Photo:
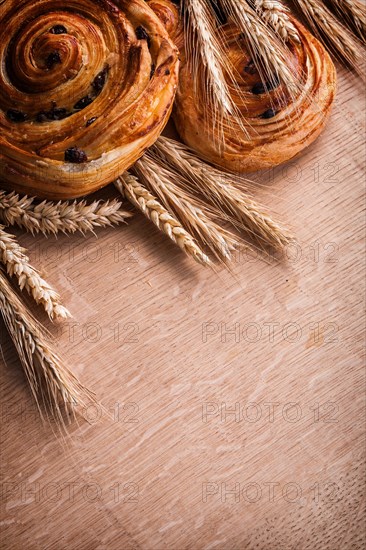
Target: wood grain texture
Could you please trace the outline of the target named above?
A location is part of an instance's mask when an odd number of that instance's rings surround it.
[[[58,240],[20,235],[21,243],[29,249],[32,262],[45,270],[76,319],[51,329],[55,342],[84,383],[94,390],[109,413],[89,408],[89,423],[72,424],[67,442],[55,436],[50,425],[42,426],[9,338],[1,324],[2,479],[1,548],[108,550],[219,550],[364,549],[364,451],[363,298],[365,294],[363,225],[364,221],[364,113],[360,85],[341,71],[339,95],[331,120],[321,138],[297,160],[257,178],[263,184],[257,195],[292,225],[301,245],[288,251],[288,263],[269,265],[257,258],[238,253],[232,274],[220,268],[216,274],[192,263],[138,213],[127,227],[98,231],[99,239],[61,236]]]

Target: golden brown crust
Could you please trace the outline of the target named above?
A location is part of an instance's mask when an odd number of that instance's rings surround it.
[[[88,194],[109,183],[134,163],[157,138],[169,117],[173,105],[178,76],[178,52],[162,23],[143,0],[71,0],[65,3],[54,0],[8,0],[0,6],[0,25],[8,30],[0,44],[0,186],[41,197],[66,199]]]
[[[148,0],[148,4],[150,8],[154,11],[166,29],[169,35],[180,49],[180,45],[181,47],[179,36],[182,36],[182,27],[180,17],[180,12],[179,7],[170,0]]]
[[[247,51],[244,39],[237,28],[230,24],[222,25],[221,30],[225,36],[228,61],[237,77],[240,93],[233,89],[233,98],[238,109],[242,115],[242,124],[245,128],[245,133],[233,117],[223,121],[223,140],[219,135],[215,136],[214,117],[207,113],[207,104],[204,93],[197,92],[197,83],[193,81],[188,65],[185,61],[183,52],[177,95],[173,115],[178,132],[183,141],[192,148],[203,158],[212,163],[232,171],[247,172],[265,169],[286,162],[312,143],[323,129],[334,101],[336,88],[336,71],[331,59],[323,47],[302,25],[292,18],[300,37],[300,44],[290,43],[289,64],[295,73],[300,84],[299,89],[291,93],[274,77],[268,88],[261,89],[261,80]],[[179,47],[183,49],[183,41],[180,34],[175,40]],[[168,4],[170,0],[154,0],[155,4],[161,2]]]

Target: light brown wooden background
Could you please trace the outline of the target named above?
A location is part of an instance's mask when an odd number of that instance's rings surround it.
[[[292,225],[302,248],[288,250],[289,262],[276,265],[238,254],[232,274],[220,268],[217,274],[193,264],[138,213],[127,227],[98,231],[98,237],[47,239],[22,235],[21,242],[29,249],[32,262],[45,271],[76,319],[53,332],[57,345],[81,380],[95,392],[113,418],[101,410],[87,409],[90,422],[71,425],[68,443],[53,435],[51,426],[42,426],[12,345],[1,324],[2,440],[2,548],[105,550],[220,550],[355,549],[364,548],[364,382],[362,373],[364,274],[364,107],[360,83],[341,73],[339,97],[326,132],[298,160],[274,171],[271,184],[266,173],[258,179],[268,184],[257,195]]]

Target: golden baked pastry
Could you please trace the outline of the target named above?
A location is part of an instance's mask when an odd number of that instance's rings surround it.
[[[160,20],[143,0],[70,0],[63,2],[52,0],[7,0],[0,4],[0,26],[2,30],[0,48],[0,186],[40,197],[55,199],[67,199],[88,194],[109,183],[133,164],[158,137],[171,112],[178,80],[178,51]]]
[[[269,168],[289,160],[313,142],[323,129],[335,97],[336,73],[333,63],[323,46],[297,21],[291,17],[300,38],[300,42],[288,42],[288,65],[296,75],[298,88],[290,93],[275,75],[263,83],[249,54],[245,39],[240,30],[231,23],[219,25],[228,64],[239,88],[231,87],[232,98],[241,115],[240,122],[232,115],[223,120],[219,130],[215,125],[215,116],[207,116],[207,96],[202,88],[205,84],[204,80],[194,82],[189,66],[184,57],[184,41],[181,25],[172,22],[178,15],[177,7],[168,0],[151,0],[149,4],[164,22],[169,21],[168,30],[173,29],[172,37],[181,51],[182,60],[178,88],[173,115],[176,126],[181,139],[207,161],[232,171],[247,172]],[[231,81],[226,74],[229,85]]]

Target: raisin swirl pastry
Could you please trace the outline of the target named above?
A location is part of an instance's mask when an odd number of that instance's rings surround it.
[[[181,139],[207,161],[232,171],[249,172],[269,168],[289,160],[313,142],[323,129],[335,98],[336,80],[335,67],[323,46],[297,21],[291,17],[300,38],[299,42],[288,42],[288,64],[292,69],[299,84],[298,89],[289,92],[275,74],[263,83],[248,52],[244,35],[231,23],[219,24],[227,57],[227,63],[235,77],[236,86],[231,86],[231,95],[240,114],[240,124],[234,116],[223,120],[220,135],[215,135],[215,117],[206,102],[204,90],[197,89],[197,82],[193,81],[188,64],[184,58],[184,39],[181,25],[171,22],[175,17],[179,17],[177,9],[169,0],[151,0],[150,5],[164,22],[169,21],[168,29],[173,29],[172,36],[183,54],[173,117]],[[204,87],[203,80],[198,86]]]
[[[70,0],[63,2],[56,0],[7,0],[0,4],[0,27],[5,30],[0,41],[0,185],[9,189],[51,199],[68,199],[88,194],[109,183],[133,164],[158,137],[170,116],[178,80],[178,51],[160,20],[143,0]]]

